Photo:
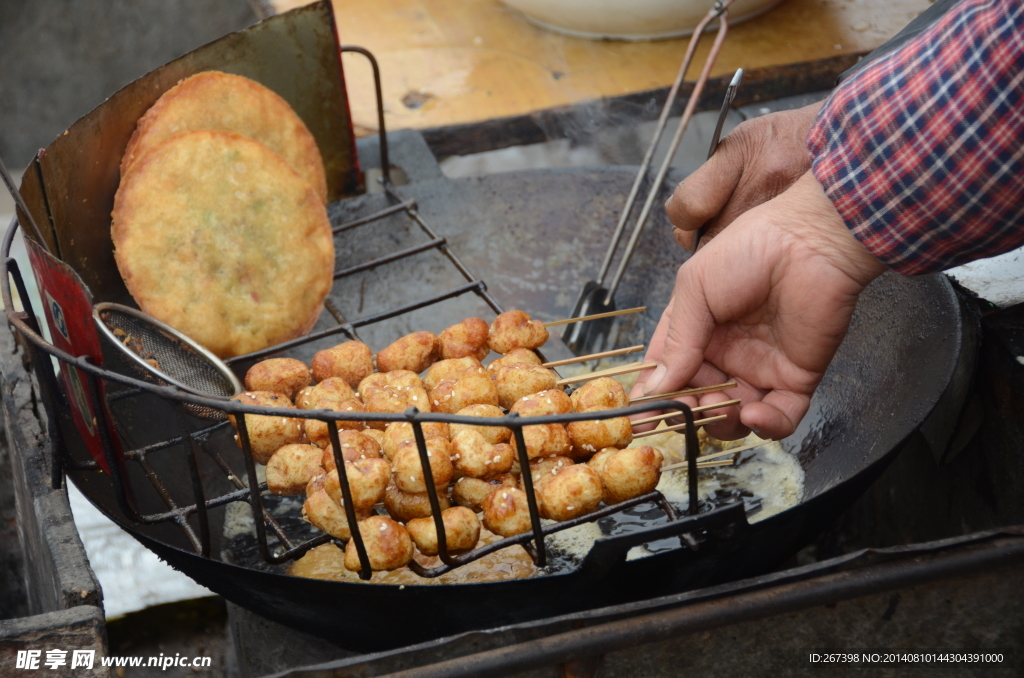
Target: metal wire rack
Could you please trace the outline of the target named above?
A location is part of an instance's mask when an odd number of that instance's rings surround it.
[[[409,567],[422,577],[434,577],[508,546],[521,543],[540,568],[547,563],[545,536],[648,502],[655,502],[672,522],[676,520],[675,510],[657,490],[572,520],[542,526],[523,433],[524,426],[622,417],[654,409],[678,411],[686,423],[689,505],[691,516],[701,511],[697,496],[697,439],[693,413],[685,404],[675,401],[646,402],[617,410],[529,417],[510,414],[496,419],[420,412],[413,407],[403,413],[365,413],[299,410],[246,405],[237,401],[196,395],[172,385],[156,384],[104,368],[85,356],[72,356],[44,339],[16,260],[10,256],[12,241],[21,224],[15,217],[2,240],[0,287],[9,324],[19,333],[38,382],[52,440],[51,477],[54,488],[61,486],[64,470],[101,471],[98,461],[72,458],[58,425],[58,408],[64,400],[51,365],[51,356],[85,374],[85,396],[95,416],[110,480],[119,510],[128,521],[139,524],[172,524],[182,532],[196,554],[211,558],[210,511],[234,502],[247,502],[251,508],[259,555],[268,564],[279,564],[298,558],[312,548],[337,539],[325,534],[296,543],[264,505],[263,494],[268,485],[259,482],[248,431],[247,417],[259,415],[321,420],[327,424],[343,496],[352,496],[337,430],[339,422],[358,421],[408,422],[412,425],[437,533],[441,566],[426,569],[413,560]],[[531,520],[531,530],[457,556],[449,554],[438,492],[434,485],[422,424],[429,422],[507,427],[513,431]],[[349,322],[332,308],[335,326],[229,361],[234,364],[258,359],[338,334],[358,340],[358,329],[473,292],[497,314],[503,308],[418,212],[415,199],[404,199],[392,189],[379,71],[375,58],[364,48],[348,46],[341,51],[363,54],[372,65],[377,98],[382,179],[389,206],[372,214],[334,227],[335,235],[403,213],[429,237],[428,242],[334,272],[336,282],[364,270],[395,263],[431,248],[440,251],[466,280],[465,284],[425,299]],[[110,414],[119,400],[154,396],[176,410],[178,435],[120,452],[109,431],[116,431],[121,443],[128,439],[118,418]],[[227,422],[197,428],[189,413],[197,408],[215,409],[234,417],[245,477],[237,475],[223,449],[209,443],[212,437],[231,425]],[[189,472],[192,495],[187,503],[175,498],[152,460],[175,449],[180,448]],[[138,466],[166,510],[145,513],[138,510],[127,464]],[[200,471],[200,457],[206,455],[234,489],[209,498]],[[361,566],[359,577],[369,579],[372,572],[352,502],[343,502]],[[12,280],[25,310],[15,311],[11,289]],[[680,534],[682,544],[695,549],[699,540],[688,534]],[[271,533],[280,547],[271,548]]]

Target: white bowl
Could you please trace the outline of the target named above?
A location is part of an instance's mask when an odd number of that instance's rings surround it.
[[[546,29],[579,37],[599,39],[647,40],[689,35],[714,4],[714,0],[502,0],[508,5],[520,11],[533,23]],[[752,18],[778,4],[782,0],[735,0],[729,8],[729,21],[730,25]]]

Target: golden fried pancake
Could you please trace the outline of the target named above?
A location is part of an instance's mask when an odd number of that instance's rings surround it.
[[[307,333],[317,319],[333,279],[334,247],[325,206],[309,185],[285,160],[262,144],[234,133],[202,130],[174,136],[153,147],[134,163],[115,194],[112,229],[116,263],[127,287],[142,310],[189,335],[221,357],[235,356],[264,348]]]
[[[140,120],[129,142],[121,162],[121,177],[125,176],[133,163],[155,145],[174,135],[202,129],[234,132],[263,143],[290,163],[310,184],[325,204],[327,199],[327,185],[322,159],[314,137],[287,102],[273,91],[248,78],[216,71],[206,71],[183,80],[162,95]]]

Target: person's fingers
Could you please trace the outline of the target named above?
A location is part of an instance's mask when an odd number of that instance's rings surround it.
[[[741,379],[736,379],[705,361],[694,377],[689,381],[689,386],[708,386],[735,381],[737,386],[726,390],[702,394],[699,399],[699,406],[706,406],[730,400],[741,399],[741,405],[700,412],[696,418],[700,419],[713,416],[726,415],[727,419],[704,426],[708,434],[721,440],[731,440],[745,437],[750,431],[740,420],[740,409],[743,404],[760,400],[766,392],[750,385]]]
[[[771,391],[762,401],[745,405],[741,411],[741,421],[763,439],[779,440],[793,434],[797,425],[809,408],[810,396],[805,394],[781,391]]]
[[[670,300],[663,313],[649,343],[643,362],[658,362],[663,351],[665,338],[673,311],[674,303],[674,295]],[[629,394],[630,400],[644,396],[644,385],[652,373],[650,369],[640,373]],[[663,412],[656,410],[652,410],[633,415],[629,418],[634,421],[658,415]],[[642,425],[634,430],[637,432],[646,431],[655,427],[657,423]]]
[[[710,342],[715,323],[705,297],[701,278],[702,264],[697,257],[679,268],[671,312],[668,318],[668,327],[661,350],[656,359],[658,365],[646,378],[642,388],[644,395],[662,394],[681,389],[691,381],[704,364],[704,352]]]
[[[633,426],[633,433],[639,433],[655,429],[662,422],[657,421]],[[698,399],[693,396],[686,396],[674,399],[685,404],[691,408],[696,407],[698,403]],[[667,413],[662,411],[651,411],[629,418],[633,421],[635,421]],[[685,423],[681,414],[679,418],[673,417],[665,421],[667,425],[671,425]]]
[[[674,295],[669,301],[648,344],[648,349],[642,362],[657,362],[660,358],[663,351],[665,338],[667,333],[674,306]],[[652,370],[645,370],[639,374],[638,378],[631,390],[629,395],[631,399],[645,395],[643,387],[652,374]],[[635,418],[643,418],[638,416]]]
[[[703,426],[709,435],[720,440],[730,440],[742,438],[749,434],[749,429],[740,422],[740,408],[734,405],[726,407],[706,410],[695,414],[696,419],[710,418],[725,415],[726,419]],[[700,399],[700,406],[704,407],[735,399],[721,391],[702,395]]]
[[[667,216],[676,229],[684,231],[695,231],[717,215],[730,199],[743,174],[745,162],[743,144],[729,141],[728,135],[722,141],[716,153],[697,170],[679,184],[665,205]]]
[[[672,229],[674,239],[681,248],[692,251],[694,250],[693,241],[696,236],[696,231],[687,231],[676,228]]]

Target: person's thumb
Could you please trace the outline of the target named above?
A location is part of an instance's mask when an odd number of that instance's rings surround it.
[[[724,208],[738,185],[743,172],[745,161],[742,144],[729,144],[724,140],[713,156],[692,174],[679,184],[664,206],[669,219],[676,228],[682,231],[677,237],[692,238],[692,233],[717,216]]]
[[[658,365],[647,378],[643,388],[645,395],[668,393],[685,387],[696,374],[703,363],[705,351],[710,343],[715,324],[704,294],[700,274],[702,261],[696,256],[680,268],[676,281],[672,311],[662,350],[658,358]]]

